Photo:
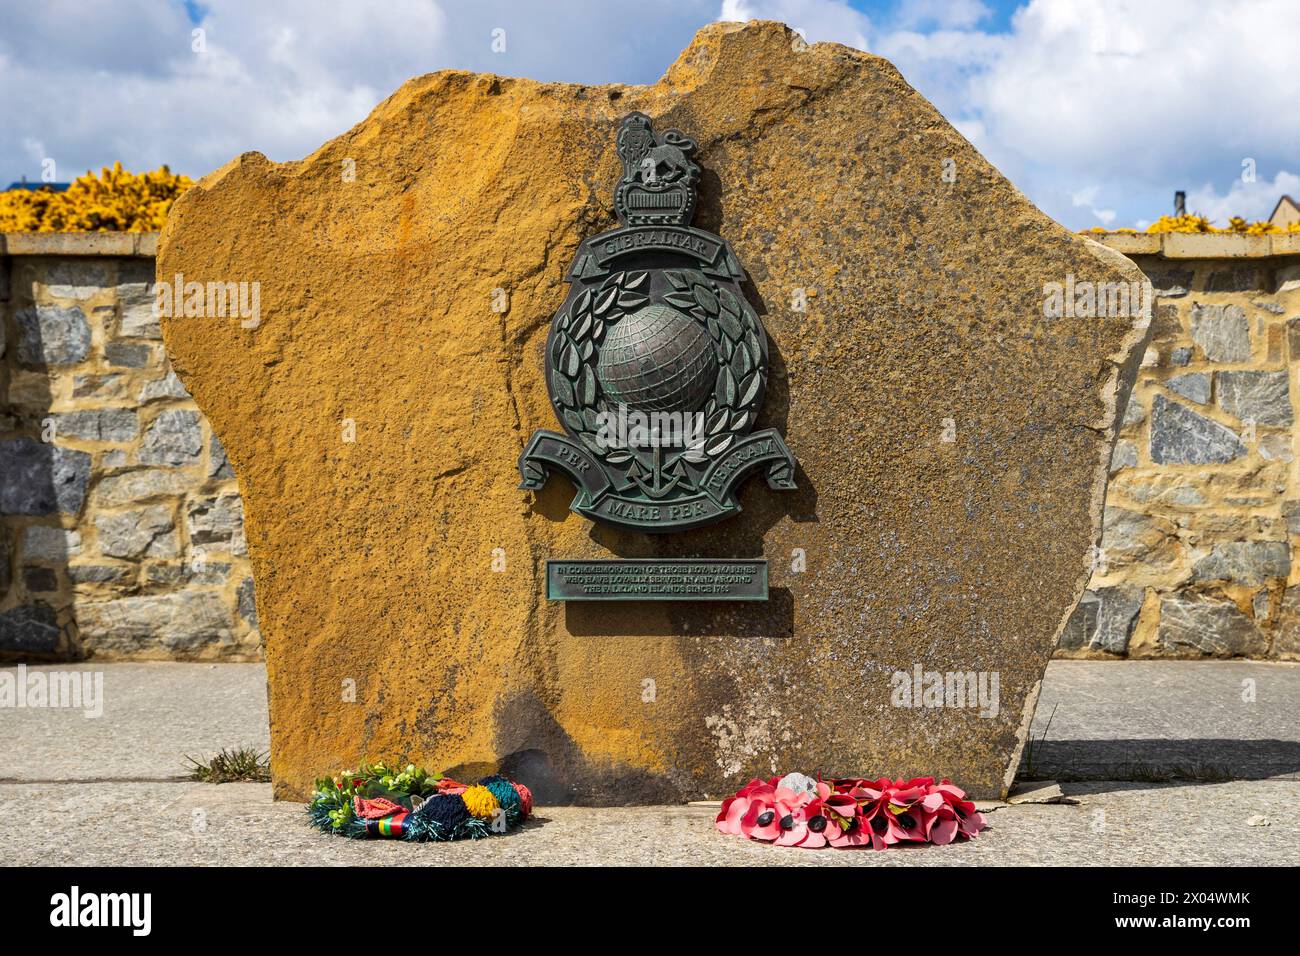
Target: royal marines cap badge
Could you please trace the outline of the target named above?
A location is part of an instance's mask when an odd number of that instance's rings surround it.
[[[571,509],[595,520],[648,532],[668,532],[709,524],[739,512],[734,490],[749,475],[761,469],[771,489],[794,490],[795,460],[774,428],[752,431],[763,404],[769,367],[766,332],[739,286],[745,276],[729,244],[719,236],[691,226],[700,171],[693,159],[697,144],[675,129],[656,137],[648,116],[635,112],[621,120],[616,147],[625,169],[613,196],[620,228],[584,240],[571,269],[569,294],[552,321],[546,347],[546,378],[550,399],[565,432],[536,431],[520,458],[521,488],[539,490],[552,470],[564,471],[579,488]]]

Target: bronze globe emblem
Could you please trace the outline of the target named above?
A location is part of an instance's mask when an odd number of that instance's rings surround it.
[[[712,523],[740,510],[733,491],[749,474],[762,469],[771,489],[792,490],[795,461],[775,429],[753,430],[763,404],[768,370],[767,335],[739,285],[745,276],[728,242],[691,224],[700,169],[692,159],[698,145],[675,129],[657,138],[646,115],[634,112],[621,121],[616,146],[625,168],[613,202],[621,227],[583,241],[570,271],[570,294],[553,319],[546,345],[546,376],[550,399],[565,433],[538,430],[520,457],[521,488],[539,490],[552,470],[566,472],[579,488],[571,508],[593,519],[650,532],[672,531]]]
[[[713,391],[718,371],[716,354],[705,327],[693,318],[667,305],[656,304],[644,307],[620,320],[607,332],[596,366],[596,380],[610,399],[642,412],[698,412]]]

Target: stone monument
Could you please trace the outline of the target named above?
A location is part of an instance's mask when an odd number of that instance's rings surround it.
[[[466,776],[498,768],[534,788],[543,802],[631,803],[721,797],[754,774],[947,775],[977,796],[997,796],[1010,782],[1053,643],[1084,588],[1099,527],[1113,433],[1148,332],[1142,315],[1044,314],[1049,285],[1141,281],[1126,259],[1063,229],[1031,205],[881,58],[831,44],[807,45],[780,23],[709,25],[654,86],[582,87],[448,71],[412,79],[361,123],[301,161],[276,165],[251,152],[213,173],[176,203],[160,242],[159,282],[260,282],[260,323],[211,315],[163,320],[171,361],[222,440],[240,481],[267,659],[276,794],[303,799],[317,774],[383,756]],[[642,302],[633,286],[620,318],[566,384],[640,409],[696,407],[716,389],[723,357],[704,348],[715,285],[736,297],[727,317],[753,315],[767,348],[739,361],[765,370],[764,394],[734,439],[771,430],[782,453],[730,489],[737,507],[722,519],[656,531],[576,511],[574,481],[528,457],[535,432],[573,439],[579,431],[545,369],[576,358],[554,352],[553,320],[582,284],[584,241],[621,228],[633,207],[615,196],[629,172],[616,140],[634,115],[653,127],[636,182],[693,175],[692,227],[724,240],[736,261],[713,258],[703,300]],[[549,565],[639,560],[761,569],[766,600],[548,600]],[[636,468],[609,471],[641,494],[661,493],[676,474],[652,449]],[[674,375],[646,382],[637,363],[648,342],[672,351]]]

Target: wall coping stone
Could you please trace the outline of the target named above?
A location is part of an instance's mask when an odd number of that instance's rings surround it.
[[[151,258],[156,256],[158,233],[91,232],[84,233],[0,233],[0,255],[17,256],[99,256]]]
[[[1124,255],[1156,255],[1169,259],[1260,258],[1300,255],[1300,232],[1260,236],[1214,233],[1138,233],[1113,232],[1083,234]],[[93,233],[0,233],[0,255],[19,256],[101,256],[148,258],[156,256],[158,233],[97,232]]]
[[[1166,259],[1213,259],[1258,258],[1300,255],[1300,233],[1285,233],[1257,236],[1221,233],[1126,233],[1112,232],[1083,234],[1122,254],[1129,255],[1157,255]]]

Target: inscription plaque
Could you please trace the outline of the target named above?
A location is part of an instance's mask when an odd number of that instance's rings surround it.
[[[555,601],[632,600],[768,600],[768,567],[765,559],[625,559],[621,560],[547,560],[547,599]]]

